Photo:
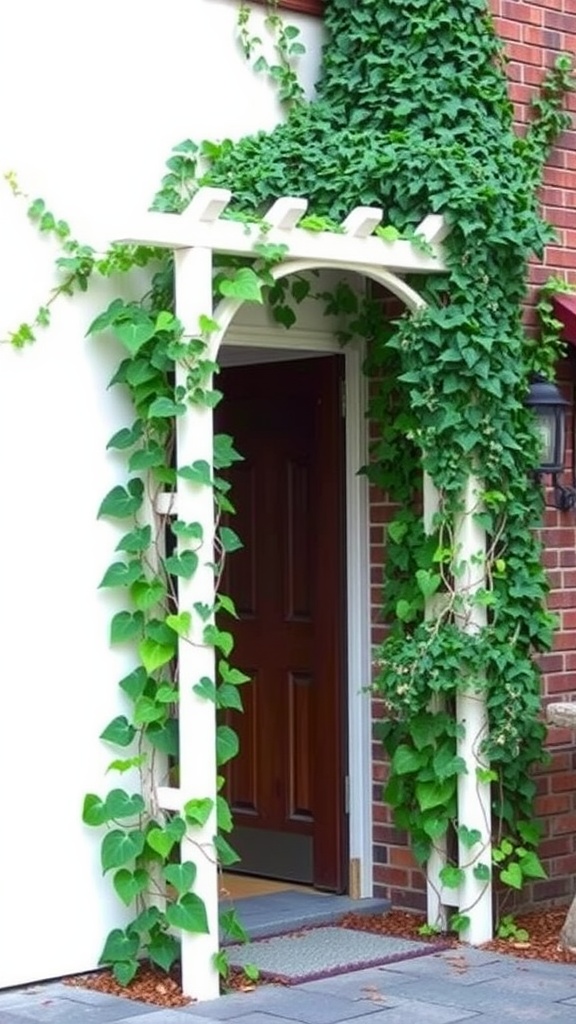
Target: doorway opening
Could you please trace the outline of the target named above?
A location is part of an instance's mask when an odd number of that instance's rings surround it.
[[[345,442],[342,412],[344,361],[340,354],[224,367],[218,383],[225,396],[216,415],[215,429],[231,435],[244,459],[229,474],[236,514],[233,523],[245,546],[227,562],[223,589],[233,597],[240,618],[235,624],[235,664],[252,679],[243,691],[244,713],[230,713],[228,720],[240,737],[240,753],[227,767],[227,795],[235,817],[234,845],[241,858],[238,869],[251,875],[310,885],[333,893],[347,890],[346,780],[347,776],[346,727]]]

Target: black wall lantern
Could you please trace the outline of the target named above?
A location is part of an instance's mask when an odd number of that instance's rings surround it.
[[[542,439],[542,449],[541,460],[536,472],[538,480],[545,474],[551,474],[554,491],[554,506],[564,511],[573,508],[576,503],[576,489],[572,487],[564,487],[558,481],[558,476],[564,472],[564,467],[566,440],[566,426],[567,414],[570,404],[561,394],[556,384],[538,376],[533,379],[526,402],[527,406],[532,409],[535,415],[538,429]]]

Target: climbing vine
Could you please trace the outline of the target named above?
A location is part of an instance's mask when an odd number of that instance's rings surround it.
[[[373,688],[385,710],[376,730],[389,756],[390,772],[384,794],[398,826],[409,831],[416,860],[425,865],[436,845],[452,836],[473,851],[482,835],[457,813],[457,781],[465,766],[457,750],[463,727],[454,717],[455,697],[465,689],[485,696],[490,721],[478,781],[491,783],[495,821],[493,863],[474,857],[475,879],[487,883],[495,869],[502,883],[518,890],[526,879],[542,877],[533,812],[533,767],[544,759],[544,728],[539,719],[539,672],[533,655],[549,648],[555,623],[545,606],[547,584],[535,531],[543,505],[530,479],[540,444],[524,401],[533,372],[551,373],[559,350],[550,330],[536,347],[521,326],[528,262],[553,236],[539,212],[538,189],[550,148],[568,121],[562,102],[571,84],[570,59],[561,56],[545,76],[525,135],[514,132],[502,48],[483,0],[327,0],[327,37],[316,98],[305,103],[291,63],[301,52],[297,34],[271,11],[279,65],[257,57],[255,67],[274,78],[290,111],[279,127],[232,142],[186,140],[174,149],[153,207],[180,213],[202,185],[229,187],[235,196],[227,215],[250,221],[279,195],[306,196],[311,205],[308,229],[330,230],[357,204],[382,206],[395,231],[407,237],[428,212],[442,212],[452,227],[445,245],[448,271],[418,280],[426,308],[390,317],[376,294],[359,303],[343,290],[328,303],[348,318],[346,334],[366,338],[373,391],[370,414],[378,429],[367,473],[398,508],[387,528],[382,613],[390,631],[376,652]],[[214,613],[236,614],[231,600],[221,595],[214,606],[179,609],[174,579],[193,575],[205,554],[200,526],[155,511],[158,491],[171,491],[178,477],[214,489],[217,513],[234,511],[222,473],[239,457],[229,437],[216,438],[213,479],[209,465],[178,466],[174,460],[174,421],[196,403],[213,407],[221,397],[210,381],[216,368],[207,357],[209,336],[217,326],[207,317],[194,338],[185,338],[174,314],[171,264],[155,250],[120,245],[101,257],[71,238],[70,229],[36,201],[29,215],[62,244],[60,293],[84,290],[91,273],[110,274],[159,261],[148,293],[138,304],[117,300],[91,325],[90,334],[111,330],[127,353],[112,382],[128,390],[135,417],[108,445],[127,454],[128,480],[105,497],[99,512],[128,525],[100,585],[124,591],[128,607],[111,620],[111,643],[135,643],[139,663],[120,684],[132,711],[108,724],[101,738],[130,753],[111,762],[111,769],[141,772],[144,797],[121,789],[85,798],[84,821],[106,828],[101,860],[121,899],[139,910],[129,926],[110,935],[102,958],[123,982],[133,977],[142,948],[164,968],[178,955],[172,929],[205,930],[203,901],[194,892],[195,860],[171,858],[177,843],[207,821],[216,808],[201,798],[190,801],[180,815],[163,813],[146,782],[154,759],[165,759],[167,778],[177,761],[175,717],[178,701],[176,644],[189,634],[193,613],[204,621],[203,640],[218,650],[218,680],[198,680],[196,690],[220,708],[240,709],[244,676],[229,664],[233,633],[214,624]],[[298,317],[283,285],[273,286],[267,268],[280,254],[263,249],[256,264],[234,259],[220,269],[214,285],[221,293],[259,302],[265,293],[287,328]],[[470,477],[481,482],[472,514],[488,534],[483,586],[470,595],[457,584],[465,571],[454,525],[463,512],[462,493]],[[233,824],[223,794],[218,795],[216,847],[223,865],[235,857],[225,837]],[[249,31],[247,5],[239,5],[239,34],[246,58],[253,60],[262,42]],[[422,522],[422,472],[431,477],[440,499],[431,523]],[[53,296],[11,339],[25,345],[47,321]],[[228,526],[219,525],[216,573],[240,541]],[[440,877],[445,888],[456,890],[468,866],[450,858]],[[219,727],[219,764],[224,764],[238,749],[233,731]],[[482,629],[461,628],[479,606],[486,616]],[[184,368],[186,384],[174,386],[175,363]],[[466,931],[467,907],[451,923]]]

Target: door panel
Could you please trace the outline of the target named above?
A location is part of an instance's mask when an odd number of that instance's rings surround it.
[[[342,890],[344,854],[343,652],[342,429],[339,406],[340,356],[235,368],[222,371],[219,384],[225,396],[216,419],[216,430],[231,434],[244,460],[226,474],[232,485],[231,498],[238,512],[231,522],[245,546],[228,559],[222,588],[234,598],[240,618],[232,627],[235,639],[234,664],[251,676],[252,682],[242,688],[245,714],[233,713],[227,718],[240,736],[241,754],[228,766],[227,791],[237,824],[232,842],[242,855],[242,870],[306,881],[331,890]]]

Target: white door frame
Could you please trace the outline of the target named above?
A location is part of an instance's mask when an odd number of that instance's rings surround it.
[[[226,332],[223,347],[259,349],[265,362],[267,354],[283,352],[285,358],[301,358],[307,355],[324,353],[343,355],[345,362],[345,400],[346,561],[347,610],[346,614],[347,646],[348,832],[348,882],[350,894],[356,898],[370,897],[373,891],[372,780],[372,744],[371,701],[368,689],[371,677],[369,521],[368,487],[367,478],[357,472],[368,460],[368,425],[366,417],[368,389],[363,367],[365,348],[363,340],[351,341],[344,348],[332,332],[265,326],[245,326],[232,323]],[[259,362],[251,350],[250,363]]]

